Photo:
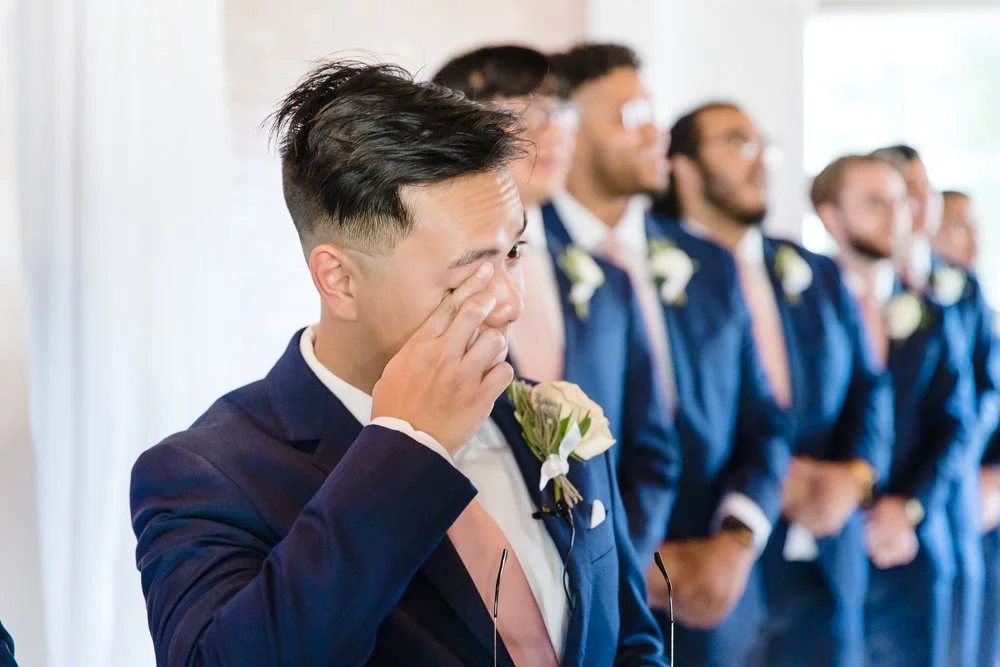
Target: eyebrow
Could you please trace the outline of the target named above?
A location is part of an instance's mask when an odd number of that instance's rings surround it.
[[[491,258],[500,254],[501,250],[495,247],[489,248],[479,248],[468,251],[456,260],[449,266],[449,270],[453,270],[459,268],[467,266],[481,260]],[[517,239],[522,238],[527,226],[527,219],[526,214],[524,212],[522,226],[517,235]]]

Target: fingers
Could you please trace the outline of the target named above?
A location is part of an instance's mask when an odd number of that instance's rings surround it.
[[[438,307],[433,311],[419,331],[431,337],[441,336],[449,327],[461,310],[464,303],[473,296],[479,293],[489,284],[494,272],[493,265],[485,261],[478,269],[457,288],[442,300]]]
[[[491,402],[495,401],[506,389],[510,385],[514,378],[514,372],[512,367],[509,363],[502,361],[491,368],[485,376],[481,385],[481,390]]]
[[[472,373],[478,372],[479,376],[483,376],[492,368],[505,359],[507,348],[506,338],[500,331],[490,328],[486,328],[481,330],[462,360],[462,364]]]
[[[489,339],[488,333],[492,329],[481,329],[496,305],[496,296],[486,292],[479,292],[466,300],[460,307],[449,325],[440,337],[449,358],[459,359],[481,339],[485,336]]]

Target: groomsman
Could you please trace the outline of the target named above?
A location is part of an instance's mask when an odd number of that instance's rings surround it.
[[[865,608],[866,647],[870,666],[940,667],[948,663],[952,591],[956,568],[953,535],[946,508],[953,483],[965,471],[970,452],[972,390],[962,325],[958,312],[939,303],[931,292],[920,290],[898,276],[891,260],[910,237],[911,207],[902,176],[890,163],[872,156],[849,156],[837,160],[816,176],[811,195],[818,215],[840,247],[840,261],[861,308],[873,348],[888,367],[893,382],[895,437],[888,476],[881,482],[866,525],[867,550],[873,564]]]
[[[941,224],[932,241],[932,250],[951,265],[958,266],[974,273],[979,252],[978,235],[978,225],[975,214],[972,198],[964,192],[951,190],[942,192],[942,207]]]
[[[508,164],[518,153],[517,118],[508,112],[485,108],[432,83],[417,83],[399,67],[336,60],[318,64],[281,103],[272,120],[281,149],[284,198],[304,251],[320,308],[320,322],[294,333],[285,352],[265,378],[219,398],[193,426],[145,452],[133,468],[131,498],[139,567],[158,664],[163,667],[364,665],[429,667],[467,665],[665,665],[662,639],[645,601],[644,575],[635,562],[617,486],[610,429],[593,402],[576,392],[549,391],[527,406],[504,395],[514,376],[506,359],[509,327],[522,313],[520,254],[525,218]],[[535,450],[551,451],[562,413],[595,415],[578,448],[542,462]]]
[[[986,576],[982,539],[980,471],[986,447],[1000,420],[1000,348],[994,332],[995,315],[984,297],[978,280],[969,269],[960,265],[950,265],[931,250],[934,243],[946,249],[950,247],[943,234],[951,238],[970,212],[967,198],[964,207],[951,196],[948,225],[945,229],[941,197],[930,186],[924,164],[917,151],[907,146],[898,146],[876,151],[899,165],[907,184],[908,193],[916,214],[910,254],[905,270],[912,287],[930,290],[942,305],[955,307],[960,315],[974,381],[976,419],[971,434],[970,456],[964,471],[951,485],[948,513],[954,540],[958,571],[955,583],[951,645],[951,664],[957,667],[976,664],[981,644],[981,629],[987,629],[987,645],[995,644],[996,629],[982,624],[984,605],[999,605],[1000,601],[984,599],[984,581]],[[986,481],[989,485],[992,468],[987,468]]]
[[[662,526],[667,523],[677,490],[681,456],[678,441],[654,376],[650,347],[638,303],[626,273],[601,258],[579,258],[604,278],[584,302],[573,303],[574,278],[579,279],[564,237],[546,234],[541,207],[564,187],[572,159],[580,111],[575,103],[560,98],[561,83],[552,72],[549,56],[522,46],[494,46],[481,48],[450,60],[433,79],[435,83],[461,92],[475,101],[492,103],[516,112],[523,121],[523,154],[510,165],[525,210],[527,251],[520,260],[525,281],[524,311],[511,330],[511,360],[518,374],[540,381],[565,379],[577,384],[603,408],[621,445],[613,451],[635,463],[628,470],[642,478],[629,480],[625,487],[643,492],[642,497],[629,499],[629,505],[642,509],[632,520],[632,536],[641,564],[650,566]]]
[[[582,108],[577,148],[566,191],[555,196],[544,212],[548,233],[568,246],[603,255],[628,271],[636,288],[653,344],[655,365],[681,440],[684,472],[671,520],[659,527],[660,553],[673,579],[678,628],[676,654],[679,665],[741,665],[754,640],[755,623],[759,618],[759,584],[753,576],[756,559],[763,550],[781,506],[781,485],[789,460],[786,419],[774,401],[755,348],[749,313],[741,294],[733,262],[723,250],[682,230],[678,225],[647,215],[645,197],[662,191],[667,184],[666,134],[654,124],[650,100],[639,78],[640,62],[628,47],[608,44],[581,45],[555,58],[557,69],[567,85],[568,97]],[[641,461],[625,458],[619,464],[624,497],[642,498]],[[662,611],[668,606],[667,586],[653,568],[647,577],[652,603]],[[632,505],[629,516],[642,516],[642,508]],[[659,615],[666,631],[667,617]]]
[[[761,562],[769,614],[754,659],[769,667],[800,666],[805,655],[814,666],[861,667],[864,663],[863,606],[867,583],[863,517],[858,508],[870,498],[875,480],[887,473],[891,446],[892,398],[888,377],[867,341],[857,304],[847,290],[835,263],[789,242],[761,234],[767,202],[763,139],[751,119],[736,105],[717,103],[701,106],[678,120],[671,130],[672,189],[657,206],[678,214],[687,228],[727,249],[734,259],[767,375],[779,404],[791,413],[794,425],[793,460],[786,482],[781,521],[776,526]]]

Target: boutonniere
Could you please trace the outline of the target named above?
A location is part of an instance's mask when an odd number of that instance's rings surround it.
[[[888,338],[893,341],[901,341],[908,338],[928,320],[927,308],[920,294],[913,291],[908,291],[893,298],[886,304],[884,312]]]
[[[554,481],[554,496],[557,508],[571,508],[584,499],[567,477],[570,457],[585,461],[603,453],[616,443],[601,407],[593,401],[575,384],[563,381],[545,382],[533,385],[516,379],[508,388],[507,392],[515,405],[515,416],[521,427],[524,439],[533,454],[541,463],[540,491]]]
[[[586,319],[589,314],[589,303],[594,293],[605,281],[604,273],[595,260],[584,250],[575,246],[570,246],[558,257],[558,264],[571,281],[571,290],[568,298],[573,305],[577,316],[581,319]]]
[[[698,268],[696,263],[683,251],[672,242],[660,239],[654,239],[649,242],[649,256],[650,274],[658,287],[661,300],[668,305],[684,305],[687,299],[686,294],[686,288]]]
[[[813,273],[810,266],[792,246],[782,245],[778,250],[775,257],[775,270],[786,298],[793,304],[797,304],[802,293],[813,283]]]
[[[934,297],[940,304],[947,307],[955,304],[961,299],[965,291],[967,280],[965,272],[955,267],[945,266],[935,269],[932,280],[932,285]]]

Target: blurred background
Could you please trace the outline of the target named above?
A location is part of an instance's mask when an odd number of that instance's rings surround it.
[[[224,391],[264,375],[296,328],[312,322],[318,312],[296,237],[281,198],[278,162],[259,123],[314,59],[364,50],[429,77],[449,56],[478,45],[511,41],[554,51],[586,39],[629,43],[641,54],[659,118],[666,123],[707,98],[737,101],[756,118],[780,153],[772,172],[770,229],[819,251],[829,248],[821,226],[807,208],[809,177],[837,155],[904,141],[921,150],[935,188],[968,190],[978,203],[981,226],[980,278],[995,306],[1000,292],[1000,1],[834,0],[377,0],[0,0],[0,617],[16,639],[22,665],[153,666],[128,511],[129,469],[140,451],[187,425]]]

